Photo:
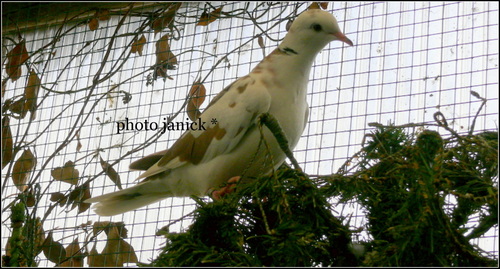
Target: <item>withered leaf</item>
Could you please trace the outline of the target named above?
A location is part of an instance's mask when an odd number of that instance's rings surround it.
[[[133,42],[131,49],[131,53],[138,53],[141,57],[142,55],[143,48],[146,43],[146,39],[144,35],[142,35],[139,39]]]
[[[86,199],[90,198],[90,192],[88,183],[87,183],[75,188],[68,196],[68,200],[67,205],[71,205],[71,210],[78,206],[79,206],[79,210],[78,214],[86,210],[90,207],[90,204],[82,202]],[[86,204],[83,207],[82,204]],[[80,210],[85,209],[82,211]]]
[[[99,23],[98,19],[94,17],[94,18],[91,19],[88,24],[90,30],[93,31],[97,30],[99,26]]]
[[[14,102],[9,105],[9,110],[15,114],[18,114],[17,118],[23,119],[26,115],[28,111],[26,108],[25,104],[26,100],[24,96],[18,100]]]
[[[102,252],[102,255],[106,255],[106,258],[111,260],[115,266],[123,266],[123,263],[137,263],[138,261],[137,257],[134,250],[132,246],[123,240],[120,236],[117,228],[113,226],[108,234],[106,245]]]
[[[134,249],[130,244],[121,238],[119,240],[119,253],[122,257],[123,262],[126,263],[138,263],[138,259]],[[113,233],[115,232],[114,230]]]
[[[77,144],[76,151],[79,152],[80,152],[80,151],[82,147],[82,145],[80,139],[80,131],[78,130],[77,134],[76,132]]]
[[[26,206],[28,207],[32,207],[34,206],[36,202],[36,198],[34,194],[32,189],[30,189],[25,191],[26,199]]]
[[[91,198],[92,197],[90,194],[90,190],[89,188],[85,188],[87,189],[83,190],[83,194],[82,198],[78,203],[78,214],[82,213],[88,210],[92,204],[82,202],[84,201]]]
[[[87,262],[90,267],[102,267],[106,266],[105,261],[105,256],[99,254],[96,249],[96,248],[95,244],[91,250],[90,249],[89,255],[87,258]],[[111,266],[115,266],[113,265],[108,265]]]
[[[122,97],[122,101],[124,105],[125,104],[129,103],[132,98],[132,96],[129,92],[123,91],[121,92],[125,95]]]
[[[182,4],[183,3],[172,3],[172,4],[169,8],[169,9],[156,19],[152,23],[151,27],[154,31],[155,34],[161,31],[166,27],[168,27],[172,29],[172,25],[176,13]]]
[[[33,69],[30,72],[29,78],[28,79],[28,83],[25,89],[24,96],[25,94],[25,100],[26,100],[24,104],[25,108],[26,111],[30,111],[31,113],[31,120],[34,120],[36,116],[37,100],[38,93],[40,88],[41,82],[38,76]]]
[[[121,180],[118,173],[116,171],[110,164],[102,159],[102,157],[100,157],[100,163],[103,170],[107,176],[111,179],[120,190],[122,189]]]
[[[59,192],[56,192],[51,194],[50,201],[58,203],[60,206],[64,206],[65,205],[68,198],[64,194]]]
[[[205,101],[206,93],[206,89],[203,84],[199,81],[197,82],[195,82],[191,88],[189,95],[190,95],[191,101],[196,108],[200,108],[200,107],[203,103]]]
[[[110,231],[114,226],[118,230],[120,237],[125,238],[129,237],[128,236],[128,231],[126,227],[125,226],[124,222],[117,222],[104,221],[100,222],[95,222],[93,225],[93,235],[96,236],[99,232],[104,231],[108,236]]]
[[[186,108],[186,112],[187,112],[189,119],[193,120],[191,121],[196,121],[201,114],[201,111],[195,107],[193,103],[191,102],[189,102]]]
[[[26,184],[30,174],[36,165],[36,158],[32,153],[30,149],[26,149],[15,163],[13,168],[12,177],[14,184],[23,193],[28,187]]]
[[[138,259],[132,246],[123,240],[119,231],[118,227],[112,223],[108,222],[103,222],[97,225],[102,225],[107,223],[106,227],[107,231],[107,238],[106,245],[100,255],[96,249],[95,244],[93,247],[88,258],[88,262],[89,266],[114,266],[118,267],[123,266],[123,263],[137,263]],[[94,229],[94,234],[96,233],[96,229]],[[93,227],[96,227],[95,223]]]
[[[83,260],[85,256],[81,251],[81,249],[79,245],[78,238],[74,238],[76,239],[66,247],[66,257],[71,257],[71,258],[67,260],[60,265],[62,267],[83,267]]]
[[[90,208],[91,205],[92,204],[83,202],[84,201],[92,197],[91,196],[90,190],[87,185],[87,187],[83,190],[83,194],[79,202],[78,203],[78,214],[82,213],[86,211]]]
[[[58,264],[60,264],[66,257],[66,251],[61,243],[54,241],[52,235],[52,231],[50,231],[47,237],[44,242],[42,247],[44,255],[52,262]]]
[[[10,127],[10,119],[8,116],[4,116],[2,120],[2,142],[1,146],[2,154],[2,169],[12,160],[13,156],[13,144],[12,135]]]
[[[199,117],[201,113],[199,109],[203,102],[204,102],[206,95],[206,89],[202,83],[199,80],[193,84],[190,90],[189,95],[190,100],[189,101],[186,109],[189,117],[192,121],[195,121]]]
[[[174,79],[166,73],[167,68],[164,66],[158,66],[154,68],[156,69],[155,70],[153,78],[155,81],[158,76],[165,78],[169,78],[167,79],[172,80]]]
[[[78,238],[76,237],[73,242],[69,244],[66,248],[66,257],[69,257],[78,255],[82,255],[81,249],[79,245]]]
[[[156,64],[164,67],[168,69],[174,70],[178,62],[176,56],[171,52],[168,40],[169,35],[167,34],[166,34],[157,41],[156,46]]]
[[[195,25],[200,26],[206,26],[211,23],[215,21],[216,19],[220,17],[220,14],[222,10],[223,6],[221,6],[208,14],[205,10],[200,17],[200,18],[197,24]]]
[[[23,63],[27,60],[29,56],[25,45],[25,41],[24,39],[18,43],[7,55],[7,62],[5,67],[6,69],[7,74],[11,79],[13,81],[17,80],[22,74],[22,70],[21,68]]]
[[[107,20],[111,19],[110,18],[110,11],[107,9],[98,9],[100,10],[96,11],[95,17],[102,21]]]
[[[79,171],[75,168],[75,164],[71,161],[69,161],[65,163],[63,167],[59,167],[51,170],[51,174],[52,176],[55,180],[65,182],[73,185],[77,185],[79,180]]]
[[[119,236],[117,230],[116,232],[116,227],[113,227],[108,235],[107,239],[106,244],[102,252],[102,255],[105,256],[105,260],[107,265],[109,264],[110,265],[118,267],[123,267],[123,261],[122,256],[118,253],[120,252],[120,248],[119,246],[122,240]]]

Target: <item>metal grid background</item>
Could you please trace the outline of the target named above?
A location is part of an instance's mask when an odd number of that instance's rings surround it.
[[[354,48],[333,42],[316,58],[309,85],[308,98],[311,109],[309,123],[294,153],[304,171],[315,176],[334,173],[346,160],[360,149],[363,136],[372,130],[367,123],[397,124],[433,122],[432,114],[440,110],[458,133],[466,133],[481,102],[469,94],[472,89],[489,101],[477,119],[475,131],[498,130],[498,2],[433,2],[329,3],[328,10],[336,16],[343,31],[354,43]],[[146,86],[148,70],[155,62],[154,41],[165,33],[145,33],[148,42],[142,56],[132,54],[120,70],[104,83],[100,83],[92,93],[89,103],[84,102],[89,95],[88,87],[101,63],[109,41],[121,16],[113,16],[107,21],[101,21],[97,31],[90,31],[85,24],[67,32],[53,48],[30,62],[37,71],[42,72],[41,83],[57,91],[75,91],[70,94],[56,94],[41,89],[36,121],[11,119],[13,137],[30,128],[25,139],[36,156],[38,163],[32,176],[40,173],[37,182],[45,193],[67,192],[69,184],[51,181],[50,169],[61,166],[69,160],[75,161],[83,179],[87,180],[102,171],[99,160],[93,157],[97,149],[102,158],[111,163],[154,135],[155,131],[145,131],[117,133],[116,120],[160,122],[180,109],[191,86],[199,77],[204,78],[209,100],[232,81],[248,73],[264,56],[263,50],[258,44],[256,36],[266,31],[264,53],[269,53],[278,43],[272,39],[284,38],[287,17],[305,9],[310,3],[282,3],[269,7],[263,3],[210,3],[214,8],[224,4],[223,12],[245,8],[265,16],[258,18],[259,28],[250,20],[236,17],[217,20],[209,25],[195,27],[194,23],[208,5],[203,3],[185,3],[179,10],[188,15],[175,18],[180,30],[169,43],[179,62],[177,70],[167,72],[174,79],[156,80],[153,85]],[[156,256],[165,239],[155,236],[155,231],[190,212],[195,207],[191,199],[169,198],[136,211],[108,218],[99,217],[89,210],[79,214],[57,206],[44,222],[44,231],[53,231],[54,239],[67,245],[77,236],[82,243],[86,233],[78,226],[89,221],[107,220],[124,222],[129,232],[128,242],[133,246],[140,261],[145,262]],[[181,135],[180,131],[166,133],[150,146],[123,159],[115,165],[125,187],[132,186],[139,173],[127,171],[129,163],[147,154],[167,148]],[[6,168],[2,172],[2,255],[10,232],[9,211],[4,210],[18,192],[12,181],[4,177]],[[29,53],[36,51],[51,41],[59,27],[53,26],[22,32]],[[363,211],[357,204],[337,205],[337,214],[352,214],[351,225],[361,227],[366,223]],[[116,39],[109,62],[105,64],[104,72],[109,71],[133,39],[125,35]],[[116,190],[116,185],[102,174],[90,184],[92,197]],[[498,258],[498,228],[490,230],[477,244]],[[72,126],[81,127],[80,135],[81,151],[76,152],[76,138],[46,162],[68,135]],[[22,93],[28,76],[22,76],[18,81],[7,83],[4,100]],[[140,16],[125,19],[120,33],[131,33],[140,26]],[[37,216],[43,216],[51,203],[48,195],[43,195],[36,210]],[[124,81],[116,90],[131,93],[132,99],[126,105],[122,100],[123,94],[112,93],[104,96],[115,85]],[[171,231],[181,231],[190,224],[190,218],[186,218],[171,227]],[[2,61],[13,43],[2,38]],[[41,253],[40,266],[53,266]],[[176,120],[185,121],[186,115],[183,111]],[[49,52],[56,52],[48,63]],[[360,233],[359,240],[369,235]],[[40,24],[44,24],[44,17],[39,17]]]

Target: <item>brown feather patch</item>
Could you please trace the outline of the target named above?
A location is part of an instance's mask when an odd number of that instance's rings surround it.
[[[188,133],[180,139],[176,141],[172,147],[167,152],[164,157],[162,157],[158,163],[158,166],[163,166],[167,165],[170,161],[177,157],[179,157],[180,162],[189,162],[193,164],[199,164],[204,157],[207,150],[210,144],[213,139],[221,140],[226,134],[226,130],[217,125],[212,128],[206,128],[206,131],[203,131],[196,139],[192,133]]]
[[[136,161],[132,162],[128,167],[132,170],[147,170],[162,158],[168,151],[169,150],[164,150],[149,155],[142,158]]]
[[[237,88],[238,92],[241,94],[242,93],[246,90],[247,84],[243,85],[242,85]]]

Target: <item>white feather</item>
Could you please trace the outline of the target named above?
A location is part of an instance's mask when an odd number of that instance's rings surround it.
[[[206,195],[207,190],[218,187],[222,183],[235,176],[257,177],[265,174],[278,167],[285,159],[285,155],[279,147],[274,137],[269,130],[264,129],[264,138],[269,146],[269,153],[261,143],[261,135],[257,126],[258,116],[263,113],[270,113],[277,119],[288,140],[292,151],[297,143],[305,127],[308,115],[308,106],[306,98],[307,85],[312,64],[318,52],[331,41],[340,40],[350,45],[353,43],[342,34],[335,19],[330,13],[319,10],[310,10],[301,14],[294,22],[281,44],[252,70],[250,74],[235,81],[218,95],[201,115],[202,122],[206,122],[207,130],[194,130],[184,133],[178,141],[167,151],[151,155],[131,164],[132,168],[147,170],[138,178],[146,178],[145,182],[127,189],[86,200],[90,203],[99,202],[94,208],[99,215],[115,215],[138,208],[171,196]],[[217,125],[210,125],[213,119],[217,121]]]

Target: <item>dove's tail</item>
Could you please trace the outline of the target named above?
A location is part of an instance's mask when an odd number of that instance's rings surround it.
[[[158,201],[170,196],[167,192],[160,190],[165,189],[155,185],[159,183],[157,180],[151,180],[126,189],[85,200],[86,203],[97,203],[93,208],[98,215],[105,216],[112,216],[134,210]]]

